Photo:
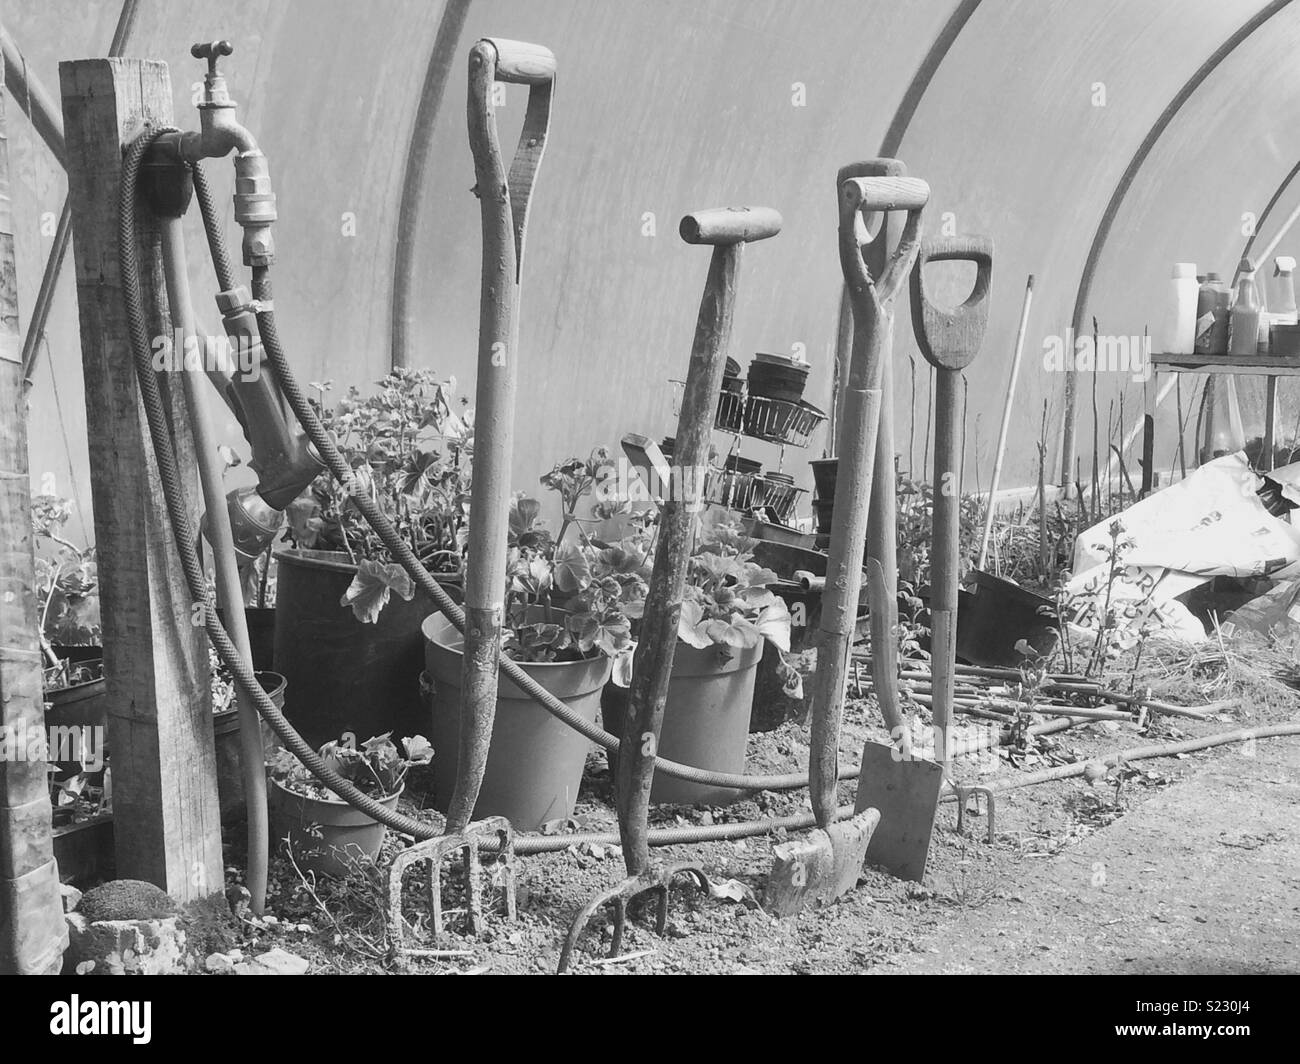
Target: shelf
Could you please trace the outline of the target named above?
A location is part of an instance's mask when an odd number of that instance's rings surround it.
[[[1152,368],[1157,372],[1192,373],[1205,373],[1272,376],[1300,376],[1300,355],[1289,355],[1285,356],[1264,354],[1242,355],[1219,355],[1215,356],[1157,353],[1150,356]]]

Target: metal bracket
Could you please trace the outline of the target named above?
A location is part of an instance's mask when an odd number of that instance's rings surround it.
[[[957,814],[956,829],[959,833],[963,831],[967,799],[973,795],[976,799],[976,811],[978,812],[978,797],[984,795],[987,801],[987,834],[986,841],[991,844],[995,841],[995,814],[996,804],[994,792],[987,786],[983,785],[962,786],[955,783],[950,783],[957,800]]]

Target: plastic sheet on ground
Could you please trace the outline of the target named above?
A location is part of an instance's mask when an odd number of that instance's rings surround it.
[[[1196,643],[1207,636],[1203,624],[1176,598],[1217,576],[1288,581],[1300,576],[1300,531],[1284,519],[1271,515],[1258,493],[1264,482],[1240,452],[1204,464],[1186,478],[1085,531],[1076,539],[1074,572],[1065,589],[1071,622],[1085,633],[1095,633],[1108,615],[1120,645],[1138,639],[1144,632]],[[1269,475],[1284,485],[1284,497],[1297,488],[1296,466]]]

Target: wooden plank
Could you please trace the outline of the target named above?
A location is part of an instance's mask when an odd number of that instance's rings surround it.
[[[51,809],[44,756],[34,761],[26,757],[44,733],[44,707],[36,605],[24,386],[21,361],[13,219],[10,191],[4,95],[0,93],[0,752],[0,974],[53,974],[59,971],[67,939],[52,843]],[[0,55],[0,81],[2,85],[4,59]]]
[[[1234,374],[1268,376],[1300,376],[1300,356],[1294,355],[1280,356],[1269,355],[1207,356],[1155,353],[1150,356],[1151,367],[1158,372]]]
[[[207,653],[202,629],[191,624],[190,600],[174,548],[132,365],[117,253],[117,223],[122,151],[145,124],[170,125],[172,95],[167,65],[158,61],[92,59],[60,64],[94,509],[109,697],[108,735],[112,756],[118,876],[149,880],[182,902],[221,890],[223,882]],[[172,333],[169,319],[154,308],[166,307],[159,251],[161,234],[143,208],[139,241],[143,291],[150,337]],[[180,388],[166,389],[180,468],[185,471],[192,517],[197,518],[193,447]]]

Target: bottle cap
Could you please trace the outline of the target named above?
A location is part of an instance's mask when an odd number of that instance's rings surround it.
[[[1238,273],[1241,275],[1253,275],[1255,272],[1255,266],[1248,257],[1243,257],[1238,266]]]
[[[1196,277],[1196,263],[1180,262],[1174,264],[1172,274],[1173,279],[1193,278]]]
[[[1220,283],[1222,280],[1221,276],[1216,272],[1211,271],[1205,275],[1206,281],[1209,284]]]
[[[1290,273],[1296,269],[1296,258],[1289,256],[1277,256],[1274,261],[1276,271],[1280,273]]]

